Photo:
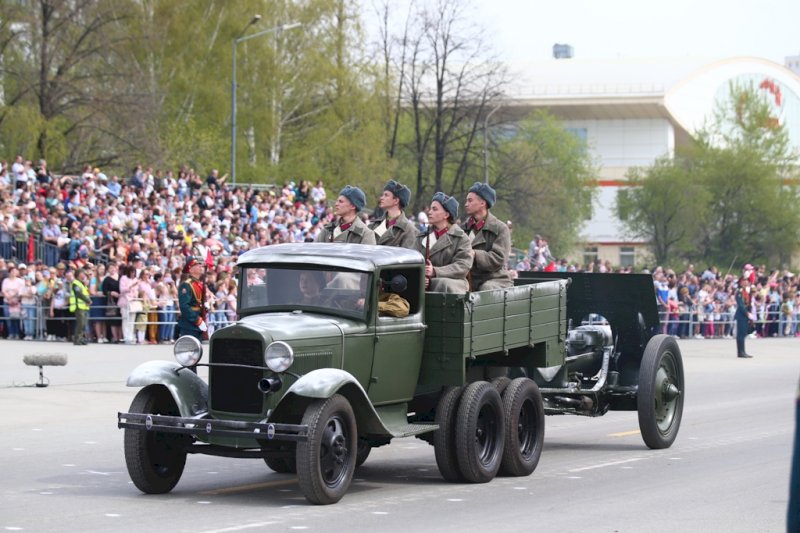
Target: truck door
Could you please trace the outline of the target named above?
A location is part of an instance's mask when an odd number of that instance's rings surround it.
[[[406,290],[396,293],[409,302],[409,313],[406,317],[382,316],[378,313],[375,319],[375,345],[372,369],[368,393],[371,401],[374,405],[407,401],[412,398],[417,384],[421,361],[424,338],[424,327],[421,300],[420,278],[422,277],[420,269],[393,269],[380,275],[385,287],[394,276],[401,274],[408,280]]]

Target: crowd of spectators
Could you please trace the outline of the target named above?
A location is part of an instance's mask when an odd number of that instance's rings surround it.
[[[178,309],[177,294],[187,257],[212,255],[214,263],[207,273],[210,326],[219,328],[236,318],[236,281],[233,270],[238,255],[248,249],[277,243],[313,241],[333,215],[323,181],[285,182],[282,187],[234,186],[214,168],[205,178],[187,166],[174,172],[136,166],[127,176],[107,175],[99,168],[85,167],[80,175],[53,176],[43,159],[35,165],[18,155],[12,164],[0,160],[0,336],[9,338],[59,340],[70,338],[72,325],[69,309],[69,286],[77,268],[87,270],[91,300],[89,338],[95,342],[160,343],[173,342]],[[722,274],[713,266],[698,275],[691,264],[682,274],[658,267],[652,271],[664,332],[681,337],[730,337],[738,274]],[[757,336],[797,335],[800,322],[800,280],[789,271],[768,271],[763,265],[752,272]],[[597,260],[584,265],[553,257],[546,240],[537,234],[521,260],[508,265],[515,271],[537,270],[571,272],[633,272],[633,267],[613,268],[610,262]],[[412,218],[424,232],[427,213],[423,211]]]

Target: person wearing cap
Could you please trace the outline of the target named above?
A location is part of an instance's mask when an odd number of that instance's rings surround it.
[[[469,291],[468,275],[472,266],[473,260],[470,240],[461,227],[454,223],[458,217],[459,204],[456,199],[440,192],[433,195],[429,210],[428,219],[430,224],[427,231],[416,240],[416,248],[426,259],[426,289],[431,292],[464,293]]]
[[[745,340],[749,332],[750,324],[752,320],[752,316],[750,308],[751,299],[750,282],[749,277],[743,276],[739,280],[738,287],[735,298],[736,304],[736,308],[734,316],[736,323],[736,333],[737,357],[742,358],[750,358],[753,357],[745,352]]]
[[[70,281],[69,290],[69,311],[75,316],[75,322],[72,339],[74,345],[84,345],[88,344],[86,337],[86,330],[91,300],[89,290],[86,284],[88,280],[86,273],[83,269],[78,269],[74,277],[70,276],[66,277]]]
[[[486,183],[476,182],[469,190],[466,198],[465,209],[468,219],[462,226],[471,241],[473,260],[471,272],[471,291],[486,290],[510,287],[514,284],[511,275],[506,268],[506,262],[511,250],[510,232],[506,224],[499,220],[489,211],[496,201],[496,191]]]
[[[178,322],[179,336],[190,335],[202,341],[204,333],[208,331],[205,314],[203,293],[206,289],[205,284],[201,279],[204,268],[203,262],[195,258],[190,258],[186,265],[189,275],[179,288],[178,293],[180,316]]]
[[[334,205],[334,214],[336,218],[332,223],[325,225],[317,237],[316,242],[335,242],[365,244],[376,245],[375,233],[359,218],[358,214],[366,204],[366,196],[360,188],[347,185],[341,191]]]
[[[403,211],[407,206],[410,200],[411,192],[408,187],[394,180],[389,180],[385,186],[378,205],[385,213],[384,218],[373,223],[369,228],[374,231],[378,245],[394,246],[414,249],[417,236],[417,231],[413,224],[408,220]]]

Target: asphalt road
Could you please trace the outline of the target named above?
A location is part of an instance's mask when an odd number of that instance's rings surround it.
[[[183,478],[171,494],[144,496],[130,482],[123,459],[121,430],[116,429],[116,412],[127,410],[136,390],[124,387],[126,376],[138,363],[155,358],[171,359],[171,347],[86,346],[0,340],[0,531],[131,531],[208,532],[309,530],[314,531],[402,531],[685,532],[741,532],[784,531],[794,427],[794,403],[800,371],[800,339],[767,339],[747,342],[753,360],[735,359],[734,341],[693,340],[682,343],[687,385],[683,424],[676,443],[669,450],[653,451],[642,445],[635,412],[617,412],[595,419],[562,416],[546,418],[545,447],[537,470],[527,478],[498,478],[485,485],[446,484],[438,475],[432,447],[416,439],[401,439],[372,452],[344,499],[334,506],[310,507],[300,493],[295,476],[272,473],[261,461],[189,456]],[[36,381],[37,369],[21,364],[24,353],[67,353],[69,365],[45,369],[52,384],[47,388],[21,387]]]

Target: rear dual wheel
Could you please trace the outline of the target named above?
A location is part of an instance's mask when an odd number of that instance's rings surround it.
[[[543,446],[544,432],[544,411],[542,397],[538,387],[530,378],[517,378],[510,382],[503,393],[503,408],[505,420],[504,449],[500,472],[504,475],[513,476],[526,476],[531,474],[535,469],[540,458]]]

